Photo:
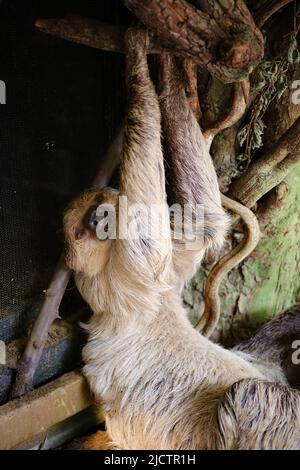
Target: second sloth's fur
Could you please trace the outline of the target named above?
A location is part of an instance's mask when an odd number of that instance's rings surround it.
[[[93,207],[105,202],[112,202],[118,210],[118,193],[108,190],[88,192],[73,202],[65,216],[64,222],[69,265],[75,272],[77,285],[82,295],[95,313],[86,328],[90,339],[83,351],[84,371],[95,397],[103,403],[108,433],[113,444],[120,449],[271,449],[300,448],[300,394],[288,387],[281,365],[284,348],[277,342],[281,326],[280,322],[264,329],[268,352],[256,338],[234,351],[228,351],[206,339],[192,328],[182,304],[181,293],[184,283],[193,273],[207,248],[222,243],[228,223],[221,206],[216,175],[202,134],[188,104],[180,77],[173,62],[169,66],[169,73],[175,77],[170,82],[170,88],[162,92],[159,100],[149,76],[146,57],[147,37],[143,32],[138,37],[130,31],[127,35],[127,76],[130,100],[125,128],[123,155],[121,161],[120,195],[126,195],[129,203],[166,204],[165,178],[161,139],[161,118],[165,143],[165,154],[169,164],[168,179],[170,196],[176,202],[202,203],[205,207],[203,244],[198,251],[188,250],[184,244],[170,238],[149,239],[145,240],[132,238],[100,241],[86,223],[86,218]],[[285,330],[292,330],[292,317],[287,314]],[[141,213],[137,222],[141,225],[148,224]],[[166,221],[166,231],[171,223]]]

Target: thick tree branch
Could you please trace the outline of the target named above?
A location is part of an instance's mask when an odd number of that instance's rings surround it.
[[[230,82],[246,78],[253,65],[263,57],[263,39],[250,14],[243,0],[217,0],[213,2],[206,2],[206,11],[199,10],[184,0],[123,0],[124,4],[150,29],[156,34],[167,48],[185,56],[193,58],[195,62],[209,70],[213,75],[217,76],[220,80]]]
[[[168,50],[193,59],[196,63],[205,67],[212,73],[224,81],[235,81],[245,78],[253,65],[263,57],[263,39],[252,18],[244,4],[241,0],[224,2],[216,1],[209,14],[197,9],[183,0],[142,0],[136,1],[124,0],[125,4],[155,33],[159,39],[153,37],[150,43],[149,52],[156,53]],[[79,17],[70,17],[63,19],[38,19],[36,25],[39,29],[51,35],[85,45],[103,50],[118,52],[124,52],[124,29],[102,23],[98,21]]]
[[[263,177],[259,174],[257,175],[256,182],[256,186],[254,185],[248,192],[244,197],[248,207],[252,207],[258,200],[270,191],[281,183],[289,173],[295,169],[299,170],[300,156],[300,147],[298,151],[289,155],[281,162],[274,168],[270,172],[267,178]]]
[[[65,253],[63,252],[58,263],[50,283],[45,293],[45,298],[38,316],[32,330],[27,344],[17,368],[17,372],[16,379],[11,394],[11,398],[18,397],[33,389],[33,381],[50,328],[55,319],[59,318],[59,307],[68,283],[71,276],[71,272],[65,262]],[[123,136],[122,128],[120,129],[101,162],[101,166],[93,182],[93,187],[102,187],[108,184],[119,161],[122,146]]]
[[[69,16],[62,19],[38,19],[35,24],[36,27],[42,31],[53,36],[91,47],[101,50],[121,53],[125,52],[124,43],[124,35],[126,28],[119,27],[100,22],[100,21],[78,16]],[[162,46],[155,42],[155,38],[150,39],[149,53],[158,53],[164,50]]]
[[[252,164],[245,173],[244,173],[232,184],[229,192],[229,196],[239,201],[248,207],[252,207],[261,197],[282,181],[280,178],[283,174],[283,178],[288,173],[289,163],[294,164],[298,157],[300,149],[300,117],[298,117],[294,123],[283,135],[275,145],[264,155],[257,161]],[[286,161],[283,160],[288,157]]]
[[[270,191],[275,187],[279,185],[292,170],[299,168],[300,158],[300,145],[299,145],[296,152],[290,154],[281,162],[275,167],[270,177],[265,185],[265,194]]]

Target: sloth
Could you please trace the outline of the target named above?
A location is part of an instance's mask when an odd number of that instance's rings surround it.
[[[232,350],[228,350],[214,343],[194,329],[187,317],[181,296],[185,282],[193,275],[206,250],[221,246],[229,226],[229,219],[222,207],[217,178],[205,138],[189,106],[181,71],[176,60],[169,55],[162,66],[166,84],[157,93],[149,75],[147,60],[148,33],[130,29],[126,34],[126,73],[129,99],[124,131],[120,170],[120,186],[118,191],[107,188],[87,191],[71,203],[64,216],[64,227],[68,266],[73,269],[78,289],[94,313],[85,327],[89,339],[83,350],[84,372],[96,401],[102,402],[108,436],[111,448],[132,450],[141,449],[200,449],[300,449],[300,393],[289,385],[283,367],[291,339],[300,329],[299,309],[288,312],[264,327],[254,337]],[[161,224],[159,233],[136,236],[129,229],[126,237],[121,237],[119,225],[115,239],[98,239],[97,230],[103,222],[96,209],[109,204],[120,212],[120,199],[127,196],[128,205],[142,204],[148,207],[155,204]],[[195,244],[175,237],[171,229],[175,220],[163,209],[174,202],[192,205],[192,222],[198,205],[203,206],[203,232]],[[133,218],[136,227],[148,228],[149,223],[156,225],[143,211],[136,211]],[[161,133],[165,137],[162,146]],[[165,174],[164,157],[167,170]]]

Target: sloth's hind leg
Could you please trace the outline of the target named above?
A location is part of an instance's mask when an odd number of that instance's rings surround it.
[[[273,367],[282,369],[289,383],[295,387],[300,388],[300,304],[276,317],[265,325],[251,338],[243,342],[235,347],[233,351],[250,354],[257,363],[270,370]]]

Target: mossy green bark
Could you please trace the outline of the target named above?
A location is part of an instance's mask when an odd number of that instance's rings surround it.
[[[273,315],[287,308],[296,303],[300,287],[300,164],[285,180],[288,190],[280,205],[280,210],[272,210],[272,216],[264,231],[262,240],[254,254],[248,261],[244,263],[243,268],[246,278],[251,277],[259,279],[251,300],[249,315],[255,320],[263,320],[268,316]]]

